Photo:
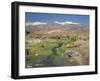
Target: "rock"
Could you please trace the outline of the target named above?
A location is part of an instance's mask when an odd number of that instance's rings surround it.
[[[66,50],[64,54],[64,56],[73,57],[81,55],[79,53],[79,52],[72,50]]]
[[[63,56],[71,63],[81,65],[82,63],[82,56],[79,52],[72,50],[66,50]]]

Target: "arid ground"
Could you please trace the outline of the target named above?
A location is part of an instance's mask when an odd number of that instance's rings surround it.
[[[41,25],[39,26],[26,26],[25,46],[25,63],[26,68],[43,67],[47,67],[64,66],[76,66],[85,65],[89,65],[89,27],[85,27],[80,25],[81,26],[75,25],[67,25],[63,26],[59,25]]]

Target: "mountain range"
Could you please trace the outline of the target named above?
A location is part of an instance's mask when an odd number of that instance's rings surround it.
[[[36,32],[43,31],[41,32],[45,31],[58,30],[68,31],[71,30],[89,30],[89,26],[84,25],[77,23],[73,22],[75,23],[69,22],[57,22],[57,21],[54,23],[50,23],[40,22],[30,23],[26,23],[25,28],[26,31],[31,32]]]

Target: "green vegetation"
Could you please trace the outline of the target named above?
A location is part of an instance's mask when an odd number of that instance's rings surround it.
[[[85,56],[84,53],[84,51],[81,50],[87,50],[85,53],[88,55],[88,44],[87,46],[88,42],[88,38],[87,40],[86,36],[88,36],[88,33],[86,32],[82,32],[79,34],[77,33],[78,31],[74,32],[70,32],[69,34],[66,34],[66,36],[62,36],[58,35],[60,36],[56,35],[58,36],[45,37],[44,39],[41,37],[45,35],[43,33],[43,35],[40,33],[35,35],[35,37],[31,37],[30,39],[30,36],[32,36],[32,33],[28,34],[26,34],[26,66],[31,65],[35,67],[35,66],[31,64],[34,63],[40,60],[41,59],[48,57],[52,55],[54,55],[52,56],[56,59],[54,59],[54,63],[59,64],[61,63],[59,59],[56,58],[63,56],[63,54],[64,54],[66,50],[74,50],[78,51],[83,55],[81,56]],[[84,33],[87,35],[85,36],[86,40],[83,40],[82,38],[83,35],[84,37]],[[84,44],[83,46],[84,43],[85,44],[87,48],[84,48]],[[69,61],[72,60],[73,60],[72,58],[70,60],[66,59],[69,60]],[[81,45],[82,40],[83,42],[83,44],[82,43]],[[85,60],[84,63],[82,64],[85,64]],[[87,61],[86,64],[88,64],[87,62],[89,61]],[[79,41],[81,42],[76,42]],[[89,58],[88,56],[86,57]],[[81,37],[81,40],[80,38]]]

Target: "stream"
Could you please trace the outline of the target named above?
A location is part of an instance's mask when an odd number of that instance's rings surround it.
[[[72,57],[71,55],[75,55],[75,53],[77,53],[77,52],[72,50],[72,52],[70,51],[70,52],[66,52],[66,53],[64,53],[63,55],[59,55],[57,54],[57,49],[63,46],[63,42],[58,43],[58,46],[54,47],[51,49],[52,50],[52,54],[47,56],[47,57],[42,58],[32,63],[31,67],[32,66],[33,69],[34,67],[71,66],[71,65],[77,65],[77,64],[72,64],[66,59],[66,57],[71,58]],[[55,61],[57,61],[56,63]],[[57,63],[57,62],[59,62]]]

